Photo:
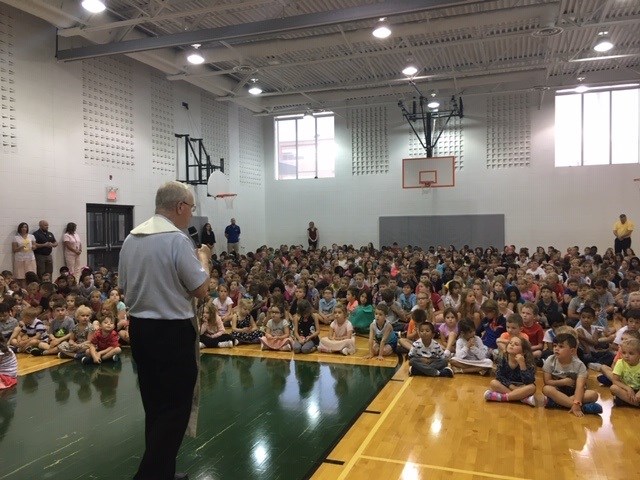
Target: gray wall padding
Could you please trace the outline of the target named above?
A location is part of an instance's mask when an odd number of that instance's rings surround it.
[[[466,244],[472,247],[480,246],[485,248],[491,245],[501,249],[505,243],[505,216],[501,214],[492,214],[488,215],[458,215],[436,216],[389,216],[379,217],[379,246],[390,246],[395,241],[401,246],[409,245],[421,247],[425,249],[432,245],[442,245],[446,247],[452,243],[457,249]]]

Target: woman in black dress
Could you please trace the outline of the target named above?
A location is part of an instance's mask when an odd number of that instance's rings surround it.
[[[211,250],[211,254],[215,254],[215,245],[216,241],[214,231],[213,233],[212,227],[210,223],[206,223],[203,227],[201,233],[201,243],[208,246]]]

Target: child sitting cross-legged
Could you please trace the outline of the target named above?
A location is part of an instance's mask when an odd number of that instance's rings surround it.
[[[239,342],[233,339],[232,335],[226,333],[222,319],[218,314],[213,301],[209,301],[202,307],[200,334],[199,338],[200,348],[231,348]]]
[[[260,337],[261,345],[261,349],[266,349],[286,351],[291,351],[293,347],[293,342],[290,336],[289,322],[284,317],[284,307],[280,304],[274,304],[269,307],[269,319],[266,324],[266,330],[264,336]]]
[[[620,346],[621,354],[621,359],[617,361],[613,369],[613,384],[611,387],[611,391],[614,396],[614,404],[618,406],[628,405],[640,407],[640,340],[634,337],[625,339]]]
[[[586,382],[588,374],[586,367],[577,357],[577,337],[570,333],[561,333],[556,336],[554,347],[554,354],[546,359],[543,366],[545,404],[546,408],[559,407],[568,408],[575,416],[581,417],[585,414],[602,414],[602,407],[597,403],[598,395],[595,391],[586,389]]]
[[[498,362],[495,379],[490,382],[490,387],[484,394],[485,400],[502,402],[519,401],[535,407],[535,363],[530,343],[524,338],[517,336],[512,336],[507,344],[505,353]]]
[[[34,349],[42,342],[48,342],[48,337],[47,328],[41,320],[37,318],[40,311],[39,308],[29,306],[22,311],[19,324],[19,328],[15,329],[9,341],[10,348],[14,349],[16,353],[22,352],[29,353]]]
[[[103,316],[100,321],[100,329],[95,332],[91,340],[88,353],[81,360],[82,364],[101,363],[105,360],[119,361],[119,356],[121,349],[119,345],[119,337],[115,329],[115,322],[113,318],[109,316]]]
[[[350,355],[356,352],[353,327],[351,323],[347,318],[347,314],[346,307],[342,305],[337,305],[334,311],[334,319],[330,325],[330,336],[320,338],[319,351],[327,353],[332,352],[340,352],[345,355]]]
[[[419,325],[418,331],[420,338],[414,342],[409,353],[409,375],[421,375],[433,377],[443,377],[452,378],[454,374],[452,369],[448,367],[448,362],[440,345],[434,338],[436,331],[434,325],[429,322],[425,322]]]
[[[59,347],[62,343],[68,341],[71,336],[71,332],[75,325],[74,320],[67,316],[66,302],[61,298],[54,301],[51,306],[53,317],[49,325],[48,340],[40,342],[37,347],[32,349],[30,353],[35,356],[46,355],[56,355],[60,352]]]
[[[458,338],[456,342],[456,351],[454,356],[450,361],[455,373],[479,373],[482,375],[486,374],[493,366],[492,360],[487,358],[488,352],[488,348],[475,333],[475,326],[472,320],[464,319],[458,323]]]
[[[378,305],[375,310],[375,314],[374,321],[370,324],[369,339],[369,353],[364,357],[368,359],[375,358],[379,360],[383,360],[385,356],[392,355],[396,350],[398,340],[397,335],[392,326],[386,319],[388,312],[388,307],[385,305]]]
[[[75,317],[77,324],[72,328],[70,338],[66,341],[60,342],[58,358],[71,358],[80,359],[86,355],[95,330],[90,320],[92,316],[92,310],[87,306],[79,306],[75,312]]]

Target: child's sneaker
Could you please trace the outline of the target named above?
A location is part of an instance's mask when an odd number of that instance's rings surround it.
[[[81,363],[84,364],[91,364],[93,363],[93,359],[91,357],[84,355],[81,359]]]
[[[454,373],[452,369],[450,367],[446,367],[439,371],[439,376],[447,378],[452,378],[454,377]]]
[[[60,351],[57,355],[58,360],[59,359],[63,359],[67,357],[61,352]]]
[[[18,353],[18,348],[16,346],[10,345],[8,346],[9,350],[11,350],[14,354],[17,353]]]
[[[547,408],[556,408],[560,406],[553,400],[550,397],[544,396],[544,407]]]
[[[287,344],[288,345],[283,346],[281,350],[284,351],[290,352],[292,349],[291,345]]]
[[[113,362],[119,362],[120,360],[120,356],[117,354],[113,356],[112,359]]]
[[[616,406],[625,406],[628,404],[625,402],[621,399],[615,396],[613,398],[613,404]]]
[[[597,381],[604,386],[612,386],[612,382],[611,381],[606,375],[602,374],[597,376]]]
[[[203,342],[199,342],[199,348],[202,349],[206,348],[205,344]]]
[[[234,339],[233,342],[233,346],[237,346],[239,344],[239,340],[238,339]]]
[[[534,407],[536,406],[536,402],[534,394],[530,396],[525,398],[520,401],[523,403]]]
[[[44,351],[39,348],[34,347],[34,348],[31,349],[29,353],[34,356],[42,356]]]
[[[601,414],[603,411],[602,406],[595,402],[591,402],[589,403],[585,403],[582,407],[581,409],[583,413],[588,414]]]

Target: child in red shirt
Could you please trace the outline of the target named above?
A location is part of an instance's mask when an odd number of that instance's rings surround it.
[[[527,302],[521,307],[521,314],[523,321],[522,333],[527,334],[529,342],[530,342],[533,355],[536,360],[541,358],[544,345],[543,339],[544,337],[544,330],[537,320],[539,311],[537,306],[533,303]]]
[[[105,360],[119,361],[119,355],[121,352],[119,345],[119,338],[118,334],[115,330],[115,322],[111,316],[104,316],[100,321],[100,329],[95,332],[91,340],[88,353],[81,360],[83,364],[100,363]]]

